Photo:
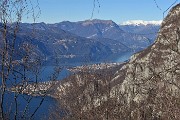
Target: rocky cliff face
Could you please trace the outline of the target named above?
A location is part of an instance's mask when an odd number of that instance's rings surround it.
[[[175,96],[179,96],[180,86],[180,60],[179,62],[180,56],[180,20],[179,22],[180,16],[180,5],[177,5],[177,6],[173,8],[163,22],[158,36],[155,43],[150,47],[144,51],[136,54],[132,57],[129,63],[121,68],[121,70],[116,73],[116,78],[112,81],[118,80],[122,77],[117,73],[119,73],[124,70],[126,71],[125,76],[125,77],[122,84],[114,86],[114,88],[118,88],[121,93],[125,93],[126,99],[127,97],[128,102],[134,101],[139,103],[140,102],[147,99],[149,96],[150,91],[154,91],[157,89],[169,92]],[[157,96],[161,93],[156,93],[156,97]]]
[[[140,109],[143,105],[145,115],[148,115],[147,110],[151,110],[151,118],[165,119],[165,116],[167,117],[166,119],[178,119],[180,111],[180,105],[179,107],[180,99],[179,101],[180,93],[180,60],[179,62],[180,56],[180,20],[179,22],[180,16],[180,3],[174,7],[172,9],[164,20],[162,24],[160,29],[159,34],[155,42],[152,46],[145,50],[132,56],[129,62],[118,71],[115,76],[116,76],[111,82],[123,80],[122,84],[118,84],[112,87],[111,92],[111,96],[119,99],[122,94],[125,99],[126,103],[131,109],[131,117],[134,113],[139,117],[138,119],[142,118],[141,112],[134,106],[139,106]],[[125,73],[122,76],[121,73],[123,72]]]

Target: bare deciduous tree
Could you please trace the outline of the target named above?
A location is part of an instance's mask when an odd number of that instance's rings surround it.
[[[24,119],[28,118],[29,119],[33,118],[35,114],[41,105],[44,99],[44,96],[32,113],[28,113],[29,106],[33,98],[33,96],[24,97],[20,95],[28,86],[29,83],[33,83],[37,84],[38,80],[39,80],[39,76],[41,65],[42,60],[39,56],[34,54],[35,50],[32,44],[25,41],[18,42],[18,35],[21,24],[22,18],[29,18],[34,20],[34,23],[39,14],[40,14],[40,10],[38,5],[38,1],[24,0],[1,0],[0,3],[0,61],[0,76],[1,74],[0,81],[0,119],[4,120],[7,119]],[[19,106],[21,103],[20,99],[24,99],[27,103],[24,107],[24,109],[20,109]],[[12,100],[7,101],[7,99],[13,97]],[[32,32],[33,34],[33,29]],[[31,73],[31,78],[30,76]]]

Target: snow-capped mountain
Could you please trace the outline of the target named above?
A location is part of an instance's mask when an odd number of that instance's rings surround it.
[[[140,20],[142,21],[123,22],[125,23],[118,26],[124,31],[130,33],[132,33],[145,36],[146,38],[150,39],[151,43],[153,43],[157,36],[158,32],[160,28],[160,21],[144,21]],[[132,24],[129,24],[130,23]]]
[[[151,21],[137,20],[128,20],[130,21],[126,21],[120,24],[121,25],[136,25],[134,26],[145,25],[145,26],[148,25],[159,25],[157,26],[161,25],[162,21],[163,20],[155,21]]]

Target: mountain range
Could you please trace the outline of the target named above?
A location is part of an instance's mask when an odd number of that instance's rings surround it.
[[[157,32],[160,26],[151,24],[149,25],[140,25],[136,26],[132,25],[119,25],[111,20],[101,20],[95,19],[93,20],[88,20],[76,22],[63,21],[63,22],[53,24],[39,23],[29,24],[31,23],[21,23],[19,32],[17,36],[17,44],[31,44],[34,50],[32,56],[40,56],[49,63],[58,58],[63,62],[91,62],[104,60],[110,56],[114,54],[120,54],[132,51],[136,52],[144,49],[151,45],[153,42]],[[19,49],[19,45],[17,45],[17,49]]]

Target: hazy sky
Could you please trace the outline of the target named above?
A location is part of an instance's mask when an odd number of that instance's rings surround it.
[[[124,21],[131,20],[159,20],[163,19],[163,11],[164,11],[176,0],[156,0],[158,5],[159,5],[160,9],[155,4],[154,0],[99,0],[100,5],[100,9],[98,6],[99,6],[97,2],[94,11],[93,19],[99,19],[112,20],[116,22],[116,23],[120,23]],[[39,4],[41,11],[40,19],[38,17],[37,22],[55,23],[63,21],[78,21],[90,19],[91,17],[92,12],[93,8],[93,1],[95,0],[39,0]],[[33,22],[29,19],[27,20],[23,20],[23,22]]]

